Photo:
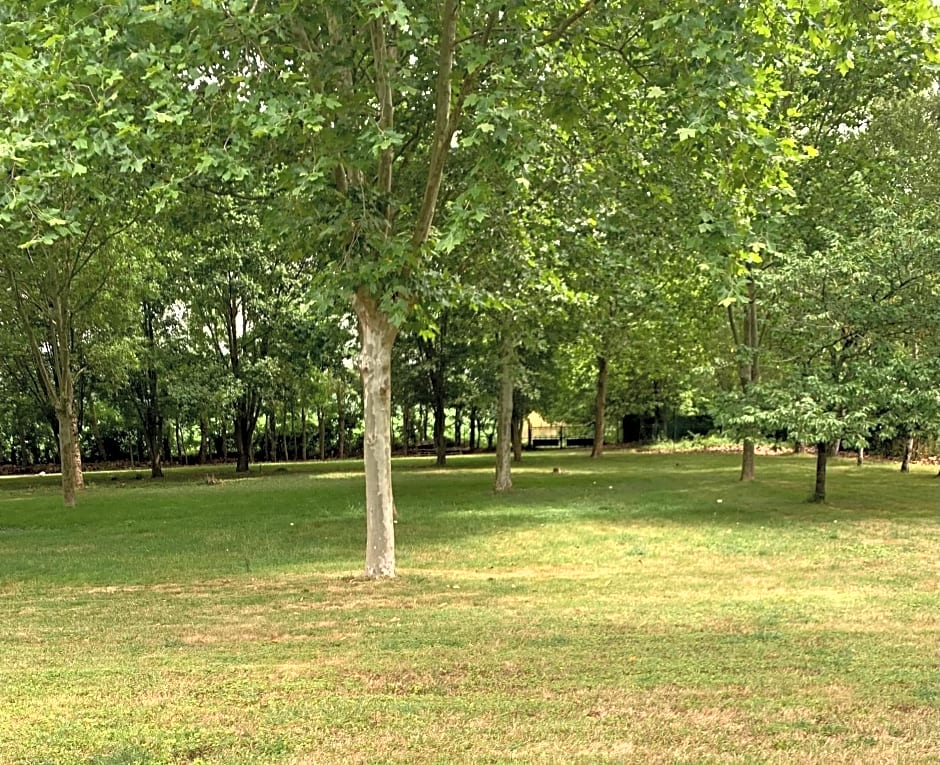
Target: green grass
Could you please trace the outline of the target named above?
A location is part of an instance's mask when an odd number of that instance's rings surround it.
[[[926,467],[902,476],[893,465],[836,463],[831,471],[828,505],[806,503],[813,479],[813,458],[783,456],[759,458],[756,484],[736,482],[736,455],[610,453],[597,463],[576,452],[530,454],[514,472],[516,488],[508,498],[492,495],[492,457],[456,457],[444,472],[419,459],[396,462],[399,579],[375,583],[359,577],[364,555],[363,482],[355,462],[294,466],[240,480],[224,469],[221,484],[207,485],[203,469],[177,469],[160,483],[126,474],[93,474],[76,510],[62,509],[54,476],[0,479],[0,762],[4,765],[201,765],[372,763],[935,763],[940,749],[937,566],[940,483]]]

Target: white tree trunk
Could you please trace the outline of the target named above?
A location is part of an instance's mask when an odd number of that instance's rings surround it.
[[[511,469],[512,453],[512,421],[515,362],[515,347],[507,332],[505,332],[502,342],[500,362],[500,378],[498,404],[496,477],[494,489],[498,492],[506,492],[512,489]]]
[[[364,459],[366,486],[367,541],[365,575],[370,578],[395,577],[394,503],[392,484],[391,459],[391,354],[397,330],[372,297],[363,289],[354,296],[353,304],[359,319],[361,348],[359,358],[359,365],[363,388],[364,418]]]

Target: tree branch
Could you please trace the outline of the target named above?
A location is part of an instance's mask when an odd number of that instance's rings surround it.
[[[563,20],[539,43],[544,46],[549,46],[558,42],[569,30],[573,26],[593,8],[596,4],[596,0],[587,0],[580,8]]]
[[[435,212],[452,135],[450,131],[452,121],[451,108],[452,87],[451,82],[455,56],[457,23],[459,12],[459,0],[445,0],[441,23],[435,124],[425,191],[411,243],[418,248],[427,241]]]

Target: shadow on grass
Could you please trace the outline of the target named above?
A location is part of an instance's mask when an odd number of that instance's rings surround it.
[[[36,581],[91,584],[173,582],[255,575],[259,572],[295,567],[314,567],[325,572],[360,570],[364,544],[363,481],[357,462],[288,464],[283,472],[263,464],[250,479],[222,474],[221,483],[207,484],[203,468],[169,470],[165,482],[115,480],[93,473],[77,509],[62,509],[55,487],[30,488],[28,480],[15,490],[6,484],[0,500],[0,582],[17,583]],[[553,527],[585,522],[605,525],[725,525],[732,523],[775,527],[872,519],[920,521],[937,519],[937,483],[927,472],[904,476],[876,465],[860,470],[838,463],[831,472],[829,505],[807,504],[813,465],[811,458],[769,457],[758,462],[758,481],[744,485],[737,480],[737,456],[719,454],[611,454],[598,461],[573,453],[536,453],[514,470],[515,491],[505,496],[492,493],[492,455],[450,458],[447,470],[433,468],[433,459],[417,458],[396,461],[396,499],[401,516],[397,534],[401,545],[412,552],[461,544],[466,539],[536,528],[550,535]]]

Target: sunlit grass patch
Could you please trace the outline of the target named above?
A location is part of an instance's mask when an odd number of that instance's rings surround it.
[[[828,506],[805,503],[813,466],[809,458],[764,457],[755,485],[737,483],[735,455],[609,454],[597,463],[580,454],[528,454],[509,497],[493,495],[491,457],[460,457],[453,471],[436,471],[425,458],[397,464],[399,579],[375,583],[360,578],[364,540],[360,478],[346,462],[337,472],[291,465],[289,471],[208,486],[193,469],[164,483],[107,481],[93,487],[73,512],[60,509],[54,488],[3,486],[0,511],[0,762],[11,765],[133,763],[146,765],[389,762],[933,763],[940,743],[940,699],[936,687],[938,483],[926,469],[903,477],[888,466],[835,463]]]

